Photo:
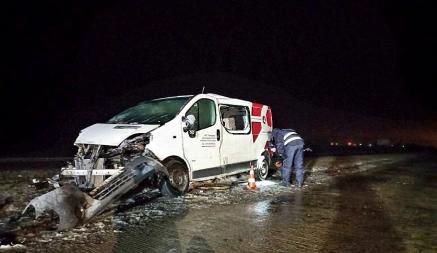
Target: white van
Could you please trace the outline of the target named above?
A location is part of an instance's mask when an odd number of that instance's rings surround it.
[[[155,159],[166,167],[168,177],[172,185],[180,192],[188,191],[190,181],[201,181],[248,171],[252,163],[256,168],[256,174],[259,179],[266,179],[270,164],[269,135],[272,129],[272,113],[270,107],[262,104],[230,98],[214,94],[199,94],[194,96],[180,96],[164,98],[143,102],[120,113],[112,118],[106,123],[95,124],[82,130],[75,142],[78,152],[75,158],[75,164],[62,170],[61,175],[75,177],[77,186],[84,188],[94,188],[119,171],[128,162],[146,155]]]

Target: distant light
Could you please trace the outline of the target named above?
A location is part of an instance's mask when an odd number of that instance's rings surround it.
[[[405,145],[400,146],[403,148],[405,148]]]
[[[340,144],[337,142],[336,141],[335,146],[338,146]]]
[[[362,146],[364,144],[360,143],[359,142],[359,146]]]
[[[373,145],[372,144],[368,144],[368,147],[372,147]]]
[[[330,142],[330,146],[334,146],[336,144],[334,142]]]
[[[347,143],[348,146],[352,146],[352,143],[350,142]]]

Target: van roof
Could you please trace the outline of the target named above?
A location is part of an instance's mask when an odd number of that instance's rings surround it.
[[[234,98],[230,98],[225,96],[220,95],[211,93],[209,93],[205,95],[211,96],[217,99],[218,103],[221,104],[231,104],[247,106],[252,102],[244,100]]]
[[[234,98],[227,97],[225,96],[212,93],[205,93],[204,95],[217,99],[218,103],[221,104],[233,104],[247,106],[247,105],[252,102],[248,101]],[[192,97],[203,94],[199,94],[195,95],[188,95],[174,96],[162,98],[153,99],[156,100],[167,99],[171,98],[186,97]]]

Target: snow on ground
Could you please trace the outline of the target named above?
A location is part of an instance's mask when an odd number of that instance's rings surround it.
[[[247,190],[247,175],[235,176],[213,181],[194,183],[191,191],[182,197],[175,198],[153,197],[147,202],[124,211],[112,210],[97,218],[93,222],[65,232],[58,232],[50,229],[43,231],[33,228],[30,221],[26,224],[20,224],[13,231],[17,233],[17,243],[21,243],[36,252],[55,252],[62,248],[66,250],[85,244],[89,247],[104,244],[111,237],[128,227],[143,225],[153,221],[159,222],[167,217],[180,215],[190,209],[202,209],[220,205],[234,205],[259,202],[277,196],[292,193],[298,191],[308,191],[317,185],[326,184],[334,177],[357,173],[376,168],[384,164],[390,164],[410,157],[407,155],[371,155],[367,156],[321,157],[307,159],[305,163],[305,186],[301,189],[294,187],[284,187],[279,185],[280,178],[271,177],[264,181],[258,181],[256,190]],[[27,175],[26,170],[18,173],[6,174],[0,171],[1,178],[8,183],[3,185],[2,192],[12,194],[16,201],[6,213],[0,214],[0,231],[6,227],[11,217],[24,207],[28,200],[41,193],[30,187],[29,183],[32,176]],[[157,194],[146,191],[142,194]],[[26,229],[26,225],[31,227]],[[44,173],[43,177],[48,176]]]

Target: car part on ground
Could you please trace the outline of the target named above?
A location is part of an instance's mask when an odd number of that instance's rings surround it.
[[[80,145],[76,157],[74,158],[75,166],[70,165],[62,170],[58,180],[59,188],[31,200],[21,214],[28,214],[33,208],[36,218],[43,216],[47,212],[55,212],[59,219],[58,230],[66,230],[88,221],[101,213],[112,203],[141,184],[160,189],[161,194],[168,196],[177,196],[181,193],[170,184],[168,170],[151,152],[144,148],[148,138],[148,134],[131,137],[116,148],[99,145]]]

